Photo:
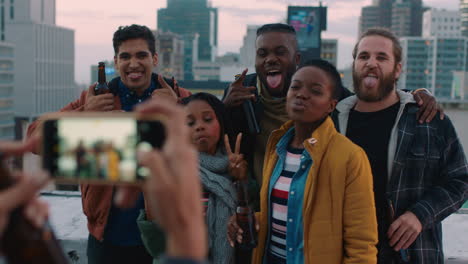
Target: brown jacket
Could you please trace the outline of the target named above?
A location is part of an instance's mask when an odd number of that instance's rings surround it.
[[[87,216],[89,233],[93,235],[97,240],[102,241],[103,240],[104,232],[111,206],[113,193],[113,186],[99,185],[81,184],[82,201],[83,213]],[[60,110],[60,112],[77,111],[84,111],[84,106],[86,102],[87,91],[82,91],[80,98],[68,104]],[[162,89],[156,89],[152,94],[152,99],[161,98],[170,99],[165,92],[161,93]],[[27,135],[28,137],[32,135],[40,123],[38,119],[28,127]],[[180,99],[191,95],[190,91],[183,88],[179,88],[179,93]],[[114,109],[120,109],[122,108],[119,96],[115,94],[114,99]],[[175,97],[173,101],[178,101]]]

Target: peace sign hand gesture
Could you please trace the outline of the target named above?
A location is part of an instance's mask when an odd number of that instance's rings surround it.
[[[228,170],[229,174],[233,177],[233,179],[238,181],[242,181],[247,179],[247,168],[248,166],[247,161],[244,160],[244,155],[240,153],[240,146],[242,138],[242,133],[239,133],[236,139],[235,150],[233,154],[229,141],[228,135],[224,135],[224,141],[229,160],[229,165]]]

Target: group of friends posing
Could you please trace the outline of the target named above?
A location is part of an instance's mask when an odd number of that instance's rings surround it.
[[[302,61],[294,28],[284,24],[266,24],[257,30],[254,74],[247,74],[247,69],[225,91],[222,101],[207,93],[192,94],[172,80],[152,72],[158,61],[154,35],[147,27],[136,25],[121,27],[114,33],[115,66],[120,76],[109,82],[110,94],[94,95],[94,84],[77,100],[64,107],[61,111],[131,111],[140,102],[153,100],[177,102],[185,107],[192,142],[199,153],[199,174],[203,189],[201,200],[206,201],[205,216],[208,238],[208,261],[214,263],[236,263],[235,241],[242,241],[242,232],[237,225],[235,217],[236,195],[232,181],[249,178],[252,196],[257,205],[258,245],[252,256],[251,263],[400,263],[403,252],[409,256],[411,263],[444,263],[441,221],[458,210],[468,198],[468,165],[462,147],[451,122],[438,106],[434,98],[427,90],[403,91],[395,88],[402,69],[402,49],[397,38],[386,29],[369,29],[360,37],[353,50],[353,73],[354,95],[345,88],[335,67],[320,59]],[[135,204],[125,209],[113,205],[116,187],[83,184],[81,188],[83,209],[88,221],[89,236],[87,249],[88,263],[150,263],[157,260],[166,245],[165,236],[155,223],[157,219],[145,208],[146,196],[140,192]],[[262,131],[258,134],[250,134],[243,105],[246,100],[252,101],[255,115]],[[27,134],[32,136],[38,126],[38,121],[30,126]],[[178,200],[181,193],[173,193],[173,199]],[[180,166],[184,166],[184,160],[179,160]]]

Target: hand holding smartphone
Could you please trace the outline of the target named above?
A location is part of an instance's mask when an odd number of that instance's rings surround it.
[[[43,139],[42,158],[43,166],[57,182],[66,183],[77,183],[82,182],[108,184],[140,184],[149,174],[148,170],[137,163],[137,151],[147,151],[153,148],[160,148],[164,142],[165,131],[161,121],[161,116],[139,117],[134,113],[116,113],[88,112],[86,113],[55,113],[48,116],[43,126]]]

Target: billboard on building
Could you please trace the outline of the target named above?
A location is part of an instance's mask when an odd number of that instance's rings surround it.
[[[296,31],[299,47],[302,50],[319,49],[321,41],[321,31],[326,29],[326,7],[318,6],[319,7],[305,6],[288,6],[288,14],[287,18],[288,24],[294,27]]]

